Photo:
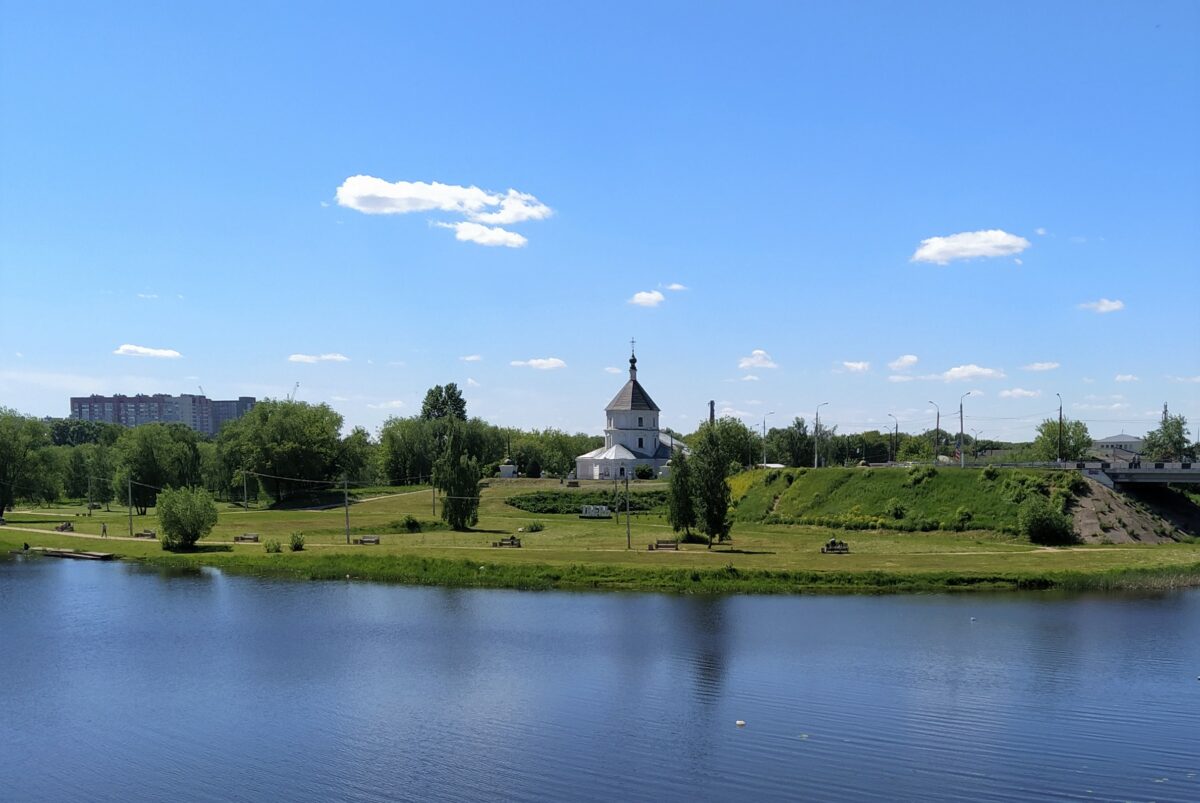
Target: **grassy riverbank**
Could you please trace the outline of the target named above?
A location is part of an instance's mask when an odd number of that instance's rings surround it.
[[[23,543],[111,551],[125,558],[176,570],[210,566],[234,572],[302,579],[359,579],[427,585],[529,589],[599,589],[658,591],[677,593],[869,593],[1020,589],[1150,589],[1200,585],[1200,544],[1085,546],[1067,549],[1043,549],[1013,536],[986,531],[912,533],[893,531],[850,532],[803,525],[760,525],[740,521],[735,527],[733,546],[710,549],[686,544],[679,553],[646,551],[646,543],[672,534],[660,515],[634,515],[628,551],[624,520],[582,520],[572,515],[530,514],[505,504],[508,496],[533,490],[559,490],[558,483],[494,482],[485,491],[478,528],[468,534],[433,528],[432,494],[428,489],[384,494],[351,506],[351,533],[384,532],[379,546],[346,545],[344,510],[247,511],[223,507],[218,526],[196,553],[165,554],[157,542],[96,538],[104,521],[111,537],[126,533],[128,524],[119,512],[87,518],[68,508],[8,514],[9,525],[0,529],[0,549],[18,549]],[[262,544],[232,544],[233,535],[252,531],[284,543],[283,553],[267,555]],[[822,555],[820,544],[834,535],[851,543],[850,555]],[[490,543],[513,533],[523,539],[522,549],[494,549]],[[287,552],[288,535],[296,530],[305,533],[305,551]],[[152,515],[135,518],[134,530],[158,528]],[[75,524],[76,535],[52,532],[54,524],[68,520]],[[422,532],[408,532],[403,523],[408,515],[424,523]],[[517,532],[537,520],[546,527],[538,533]]]

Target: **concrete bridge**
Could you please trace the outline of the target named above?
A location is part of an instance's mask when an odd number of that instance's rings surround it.
[[[1173,484],[1200,484],[1200,465],[1188,462],[1175,463],[1135,461],[1127,464],[1099,463],[1076,463],[1075,466],[1085,475],[1109,487],[1114,487],[1133,484],[1145,485],[1156,484],[1160,485]]]

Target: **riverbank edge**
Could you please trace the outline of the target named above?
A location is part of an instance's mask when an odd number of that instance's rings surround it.
[[[206,566],[237,574],[297,580],[356,580],[420,586],[548,591],[622,591],[685,594],[857,594],[936,593],[979,591],[1166,591],[1200,586],[1200,562],[1162,567],[1035,573],[1007,573],[830,571],[739,569],[730,564],[716,569],[633,568],[601,563],[557,565],[547,564],[482,563],[475,560],[392,554],[380,555],[323,554],[315,552],[265,554],[225,551],[205,551],[151,555],[122,554],[119,542],[109,542],[104,546],[123,560],[171,571],[196,571]],[[0,544],[6,550],[19,548],[20,542],[0,535]]]

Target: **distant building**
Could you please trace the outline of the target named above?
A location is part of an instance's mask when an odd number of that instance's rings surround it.
[[[1129,435],[1122,434],[1092,441],[1092,451],[1110,457],[1124,457],[1128,455],[1139,456],[1144,448],[1144,439]]]
[[[630,378],[606,408],[605,446],[576,457],[576,476],[580,479],[616,479],[633,476],[638,465],[649,465],[657,476],[664,474],[674,448],[686,449],[685,445],[659,430],[659,409],[637,379],[637,357],[631,354],[629,374]]]
[[[256,403],[255,397],[240,397],[235,400],[211,400],[202,395],[186,394],[175,396],[163,394],[126,396],[122,395],[102,396],[93,394],[87,397],[70,397],[70,417],[74,419],[105,422],[133,426],[148,423],[182,423],[204,435],[215,435],[223,423],[244,416]]]

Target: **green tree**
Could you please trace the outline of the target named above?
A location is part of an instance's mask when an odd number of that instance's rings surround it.
[[[1062,459],[1069,461],[1081,460],[1086,456],[1093,442],[1085,423],[1081,421],[1064,419],[1062,427]],[[1032,446],[1032,453],[1035,460],[1042,461],[1053,461],[1058,459],[1059,439],[1059,424],[1057,419],[1046,419],[1037,427],[1035,439]]]
[[[456,531],[466,530],[478,521],[480,465],[478,460],[468,455],[465,450],[462,425],[451,423],[443,451],[433,468],[433,484],[444,493],[441,517]]]
[[[1147,433],[1144,441],[1143,453],[1147,459],[1159,461],[1170,461],[1196,458],[1195,449],[1189,445],[1189,433],[1184,415],[1167,415],[1158,428]]]
[[[58,447],[66,450],[67,473],[65,490],[68,497],[76,499],[84,499],[88,498],[90,469],[88,455],[90,444],[71,447]]]
[[[731,493],[727,481],[729,463],[723,451],[717,427],[705,423],[701,428],[694,450],[696,504],[700,530],[709,537],[709,549],[714,540],[718,542],[728,540],[731,527],[729,512]]]
[[[49,505],[61,499],[68,476],[68,456],[61,451],[59,447],[45,446],[36,451],[33,469],[27,479],[27,490],[19,495],[35,503]]]
[[[435,421],[417,417],[401,418],[394,417],[387,420],[381,429],[380,442],[382,469],[389,483],[395,485],[404,485],[426,480],[430,477],[437,457],[438,438]]]
[[[690,462],[682,449],[676,449],[672,457],[669,476],[668,509],[667,518],[676,533],[683,531],[688,538],[691,534],[691,528],[697,526],[697,517],[695,501],[695,480]]]
[[[362,426],[354,428],[351,433],[341,440],[339,449],[338,464],[340,471],[352,482],[360,482],[369,481],[369,477],[373,476],[375,452],[376,446],[371,441],[369,434]]]
[[[37,466],[37,451],[49,443],[47,428],[41,422],[10,409],[0,407],[0,516],[13,505],[14,501],[28,487],[32,485],[33,475]]]
[[[781,462],[791,467],[811,465],[813,451],[811,438],[805,420],[797,416],[789,426],[769,430],[767,438],[767,452],[769,461]]]
[[[241,475],[234,472],[247,470],[264,475],[262,482],[269,493],[279,502],[298,490],[311,490],[313,482],[333,480],[339,473],[338,460],[341,453],[340,433],[342,417],[325,404],[311,405],[304,402],[269,400],[261,401],[243,417],[226,423],[218,437],[218,445],[228,470],[237,477],[236,483],[240,485]]]
[[[187,488],[172,489],[168,488],[158,494],[157,513],[162,531],[161,544],[164,550],[191,549],[198,540],[210,532],[218,521],[218,511],[212,496],[207,490],[200,488],[191,489]]]
[[[113,479],[116,468],[113,449],[103,443],[99,443],[92,447],[90,451],[88,467],[92,480],[92,501],[104,505],[107,511],[115,496],[115,491]]]
[[[461,421],[466,421],[466,403],[456,383],[449,383],[445,386],[437,385],[427,391],[422,406],[420,417],[429,420],[435,420],[447,418],[455,418]]]

